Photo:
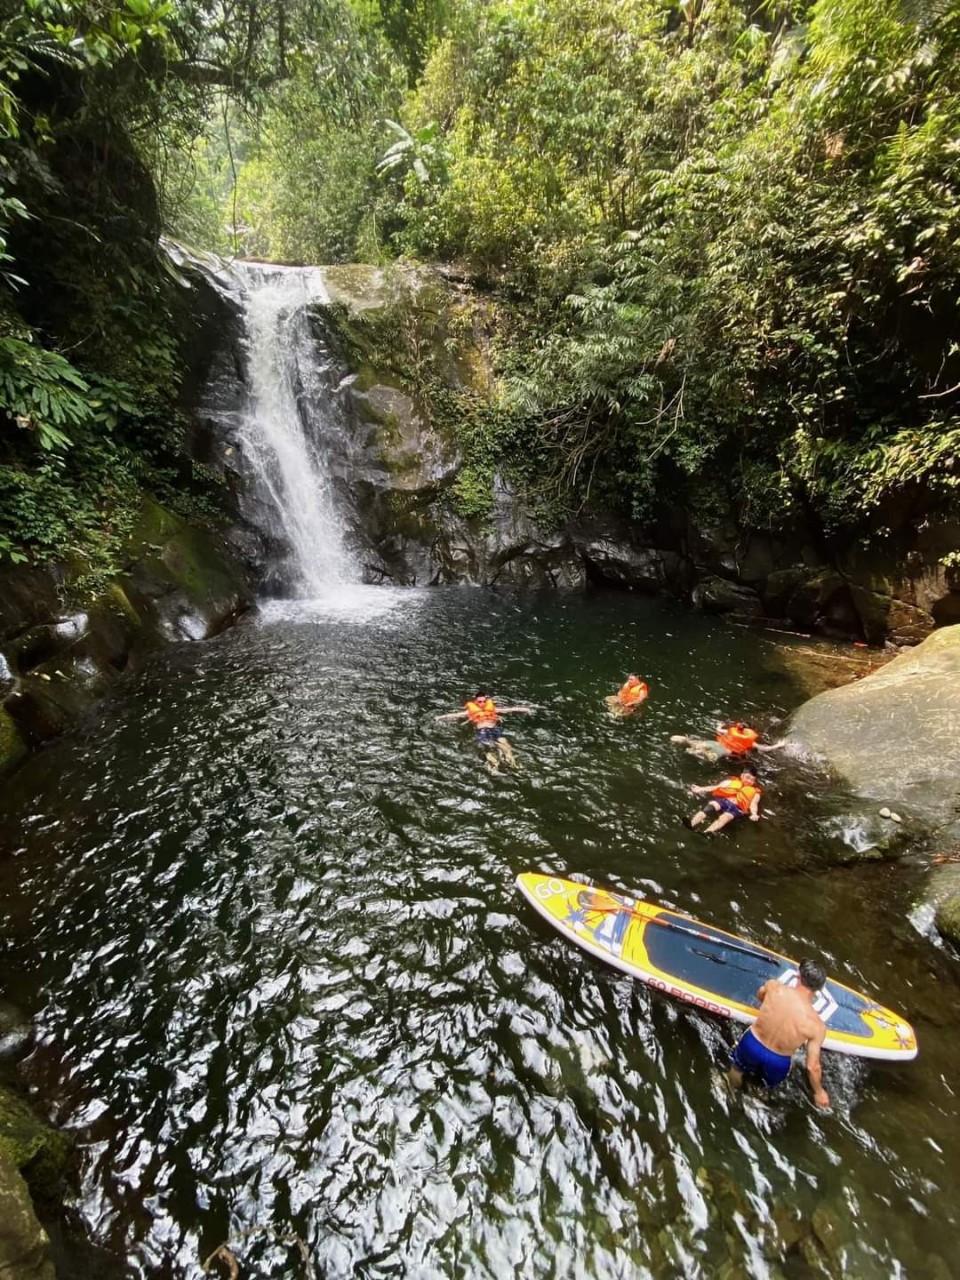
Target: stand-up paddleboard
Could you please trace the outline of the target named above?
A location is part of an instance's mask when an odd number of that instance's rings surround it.
[[[708,1011],[747,1024],[754,1022],[758,1013],[757,989],[772,978],[791,986],[798,982],[797,961],[678,912],[601,888],[537,873],[524,873],[517,877],[518,887],[534,908],[562,934],[597,958],[663,992]],[[914,1029],[899,1015],[830,978],[815,1000],[814,1007],[828,1028],[824,1048],[849,1055],[882,1060],[910,1060],[918,1054]]]

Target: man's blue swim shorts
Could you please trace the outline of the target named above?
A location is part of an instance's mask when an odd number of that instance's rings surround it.
[[[775,1053],[759,1041],[749,1028],[731,1053],[732,1061],[739,1070],[746,1074],[758,1076],[767,1088],[774,1088],[785,1080],[790,1070],[792,1062],[792,1056]]]

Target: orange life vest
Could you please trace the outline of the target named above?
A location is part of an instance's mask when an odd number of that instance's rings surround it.
[[[750,752],[756,744],[760,735],[753,729],[739,723],[729,726],[717,735],[717,742],[733,754],[745,754]]]
[[[468,701],[465,706],[471,724],[477,725],[487,721],[497,722],[498,718],[493,700],[488,697],[480,702],[473,700]]]
[[[727,778],[712,790],[712,795],[718,798],[725,798],[733,800],[744,814],[749,813],[751,803],[755,796],[762,796],[762,789],[752,784],[746,784],[739,778]]]
[[[632,685],[628,680],[620,689],[617,696],[619,703],[623,706],[634,706],[641,702],[648,694],[648,686],[641,680]]]

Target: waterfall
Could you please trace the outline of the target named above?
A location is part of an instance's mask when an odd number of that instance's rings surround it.
[[[333,584],[357,581],[358,575],[344,544],[344,530],[338,517],[325,445],[339,427],[326,374],[306,309],[309,303],[329,300],[320,269],[235,263],[242,282],[247,393],[236,422],[238,438],[276,533],[289,550],[283,573],[296,597],[321,597]]]

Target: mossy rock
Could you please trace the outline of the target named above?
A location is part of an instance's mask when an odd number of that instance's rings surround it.
[[[72,1140],[65,1134],[49,1126],[37,1116],[25,1101],[7,1089],[0,1087],[0,1154],[12,1163],[23,1175],[33,1195],[40,1198],[52,1199],[58,1196],[66,1167],[73,1150]]]
[[[0,706],[0,773],[19,762],[26,754],[27,748],[19,732],[16,724],[6,709]]]
[[[938,905],[935,916],[935,924],[941,935],[960,949],[960,894],[949,897]]]
[[[50,1240],[36,1216],[25,1181],[12,1162],[0,1148],[0,1276],[5,1280],[55,1280],[55,1268],[51,1257]]]
[[[159,554],[167,541],[188,527],[186,522],[150,497],[144,497],[139,517],[125,543],[125,554],[129,563],[148,557],[151,553]]]

